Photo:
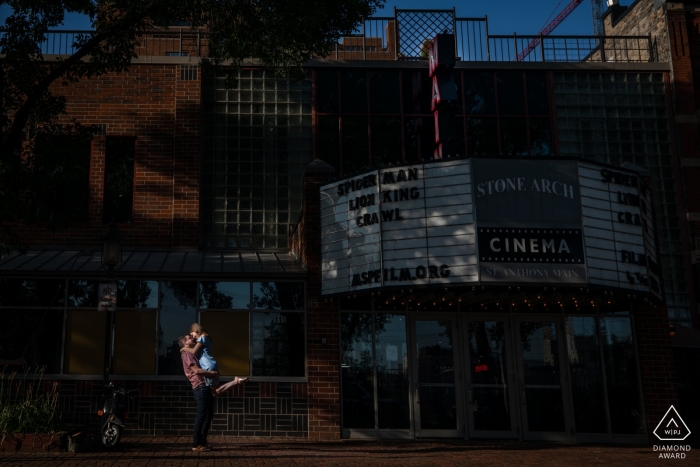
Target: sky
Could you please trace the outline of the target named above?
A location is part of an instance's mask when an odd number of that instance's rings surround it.
[[[515,33],[527,35],[536,34],[547,24],[547,18],[553,19],[571,0],[533,0],[528,2],[521,0],[502,0],[498,1],[490,0],[480,2],[460,0],[401,0],[395,1],[387,0],[384,9],[377,12],[375,16],[393,16],[394,6],[398,9],[451,9],[455,5],[457,17],[479,17],[488,16],[489,34],[511,34]],[[550,34],[557,35],[592,35],[592,17],[590,0],[583,0],[561,25]],[[87,18],[69,14],[62,29],[90,29],[90,24]],[[0,16],[2,23],[7,15],[8,7],[4,4],[0,9]],[[628,5],[632,0],[623,0],[621,4]]]

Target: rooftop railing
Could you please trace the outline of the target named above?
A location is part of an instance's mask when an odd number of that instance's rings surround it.
[[[427,59],[427,49],[434,36],[440,33],[454,33],[457,59],[461,61],[473,61],[572,62],[656,62],[650,36],[554,36],[520,35],[489,35],[488,18],[457,18],[454,10],[394,10],[394,17],[374,17],[363,21],[359,28],[351,34],[339,38],[329,56],[315,58],[342,60],[394,60],[413,61]],[[140,56],[207,56],[210,38],[207,33],[171,28],[142,35],[135,53]],[[92,35],[94,31],[79,31],[62,30],[48,32],[40,48],[44,55],[69,55],[75,53],[77,40],[81,37]]]

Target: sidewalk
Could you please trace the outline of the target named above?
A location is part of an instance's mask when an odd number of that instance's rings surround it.
[[[659,454],[649,446],[571,445],[506,441],[469,441],[447,440],[409,441],[363,440],[319,441],[279,439],[249,439],[217,437],[209,439],[215,451],[204,453],[190,452],[190,437],[126,437],[123,443],[113,453],[104,451],[84,454],[24,452],[0,453],[0,465],[43,467],[48,466],[72,467],[95,466],[141,467],[148,466],[318,466],[480,466],[548,466],[626,466],[639,466],[700,465],[700,450],[690,450],[684,459],[659,459]]]

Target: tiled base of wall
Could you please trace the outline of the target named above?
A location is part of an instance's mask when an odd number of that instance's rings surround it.
[[[210,435],[265,437],[308,437],[308,402],[305,396],[306,383],[267,383],[249,382],[215,399],[215,412]],[[139,394],[129,400],[127,407],[128,417],[125,435],[168,435],[191,436],[196,409],[191,387],[188,382],[150,381],[142,383]],[[67,428],[80,427],[98,430],[100,421],[97,411],[104,406],[103,383],[95,381],[59,381],[59,404]],[[139,383],[130,381],[125,384],[126,389],[133,389]]]

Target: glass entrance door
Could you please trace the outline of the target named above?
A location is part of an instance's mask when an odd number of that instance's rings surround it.
[[[505,320],[494,320],[474,318],[466,319],[466,331],[467,369],[466,373],[467,411],[470,438],[516,438],[517,417],[513,402],[513,384],[514,378],[510,367],[512,351],[509,344],[510,326]]]
[[[560,318],[550,316],[543,319],[525,318],[515,320],[515,331],[521,414],[523,437],[529,439],[565,441],[571,440],[571,418],[568,397],[569,392],[565,380],[565,370],[563,366],[564,346],[564,337],[561,332]]]
[[[414,425],[416,437],[462,437],[464,427],[462,417],[463,410],[459,393],[458,377],[456,369],[459,365],[456,356],[458,334],[455,319],[451,317],[425,319],[418,317],[412,320],[412,331],[413,373],[412,390],[414,410]]]

